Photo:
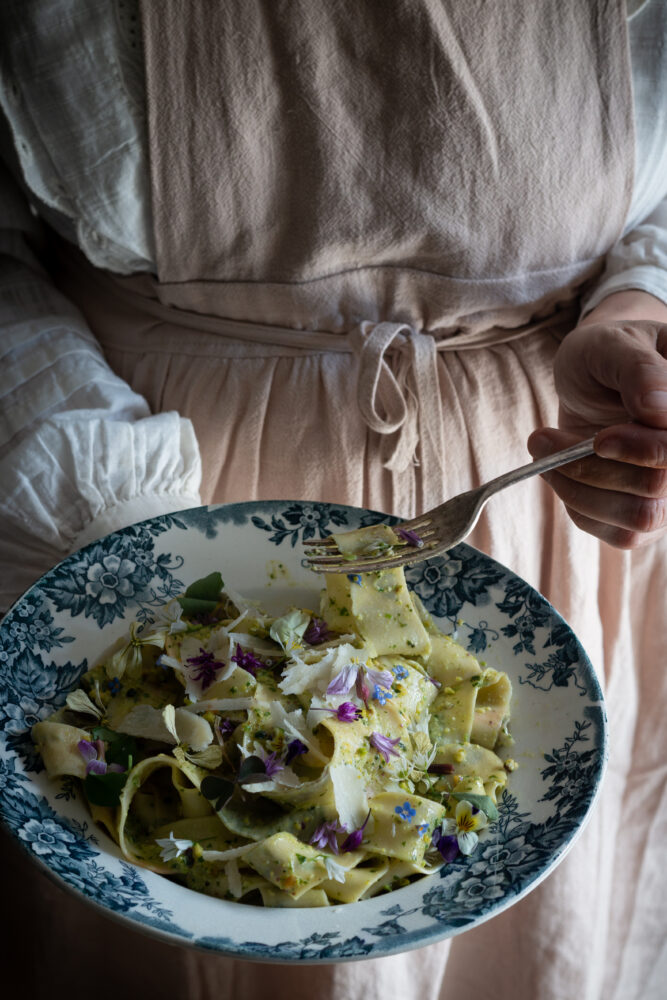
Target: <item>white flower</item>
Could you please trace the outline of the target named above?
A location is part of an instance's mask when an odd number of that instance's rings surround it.
[[[443,821],[441,828],[443,835],[448,836],[456,835],[460,852],[465,855],[470,855],[476,848],[478,841],[478,835],[476,831],[484,829],[487,825],[487,817],[481,809],[474,814],[472,804],[465,800],[461,800],[456,807],[455,818],[449,818]]]
[[[324,855],[323,859],[327,872],[328,877],[342,883],[345,883],[346,871],[345,867],[327,855]]]
[[[194,842],[190,840],[175,838],[172,830],[167,838],[157,838],[156,842],[161,849],[160,852],[161,859],[166,862],[177,858],[194,846]]]

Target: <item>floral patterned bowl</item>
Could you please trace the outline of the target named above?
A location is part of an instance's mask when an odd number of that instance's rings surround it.
[[[201,895],[124,861],[114,843],[93,825],[72,779],[49,782],[30,740],[30,727],[62,704],[80,675],[104,653],[134,618],[149,620],[155,608],[180,592],[193,580],[219,569],[229,585],[249,598],[260,598],[270,613],[294,604],[316,607],[320,581],[303,563],[302,541],[387,519],[371,512],[334,505],[283,501],[203,507],[154,518],[112,534],[63,560],[18,601],[0,625],[0,815],[12,834],[61,884],[131,923],[169,940],[251,960],[329,962],[380,956],[421,946],[472,927],[515,903],[556,867],[583,826],[598,791],[606,759],[606,724],[600,689],[593,669],[575,636],[544,598],[504,567],[466,544],[406,571],[408,582],[442,626],[489,665],[507,671],[513,681],[512,756],[520,763],[501,799],[499,823],[480,841],[476,852],[398,891],[354,904],[313,909],[264,910]]]

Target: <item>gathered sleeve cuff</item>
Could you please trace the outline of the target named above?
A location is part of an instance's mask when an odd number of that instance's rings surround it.
[[[152,414],[145,400],[114,374],[81,314],[53,285],[31,249],[39,239],[38,224],[9,174],[0,170],[0,316],[0,612],[65,555],[102,535],[141,519],[198,505],[201,476],[199,449],[191,422],[175,412]]]
[[[605,298],[615,292],[634,289],[645,291],[667,304],[667,197],[653,211],[644,221],[625,235],[607,256],[604,272],[595,286],[584,298],[582,304],[582,317],[586,315]]]

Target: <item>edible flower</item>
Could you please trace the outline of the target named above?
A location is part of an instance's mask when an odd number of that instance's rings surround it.
[[[335,854],[339,854],[339,849],[336,836],[337,832],[345,832],[344,828],[340,827],[338,821],[334,819],[333,821],[324,822],[317,827],[309,841],[309,843],[322,849],[328,848]]]
[[[414,530],[399,528],[394,531],[400,538],[408,544],[418,548],[424,547],[424,541]]]
[[[369,685],[373,685],[373,692],[384,689],[389,690],[393,682],[392,674],[388,671],[376,670],[368,667],[364,664],[354,662],[345,666],[328,686],[326,690],[326,695],[337,695],[346,694],[354,685],[357,696],[367,705],[371,689]]]
[[[323,859],[327,872],[328,877],[341,883],[345,883],[346,873],[346,868],[342,865],[335,861],[330,857],[325,855]]]
[[[347,579],[351,582],[357,585],[361,586],[362,580],[361,574],[347,574]]]
[[[416,814],[416,809],[413,808],[407,800],[401,805],[395,807],[394,811],[402,820],[410,821]]]
[[[103,741],[98,739],[93,742],[82,739],[77,744],[77,749],[86,762],[86,775],[91,773],[99,775],[105,775],[107,771],[120,773],[124,773],[124,768],[118,764],[106,764],[104,753],[104,745]]]
[[[167,636],[180,633],[187,630],[188,626],[182,619],[183,610],[178,600],[174,599],[167,604],[155,610],[155,618],[143,626],[146,631],[145,636],[142,631],[141,639],[143,643],[156,645],[164,648]]]
[[[160,852],[161,859],[166,862],[175,859],[179,857],[194,846],[194,841],[181,838],[175,838],[172,830],[167,838],[156,838],[156,842],[161,849]]]
[[[237,727],[238,723],[228,718],[216,716],[214,723],[214,731],[218,742],[221,746],[228,735],[229,736]]]
[[[108,681],[108,687],[113,697],[121,691],[121,683],[118,677],[114,676],[111,680]]]
[[[353,722],[360,718],[362,714],[361,709],[356,706],[351,702],[344,702],[335,709],[326,707],[311,707],[310,711],[322,711],[330,713],[335,716],[338,721],[345,722]]]
[[[460,800],[457,805],[454,818],[447,818],[441,823],[442,840],[456,839],[458,850],[465,855],[470,855],[476,848],[478,841],[478,835],[477,831],[485,828],[488,822],[485,813],[481,810],[474,812],[472,804],[466,800]],[[435,844],[442,855],[447,860],[439,844]]]
[[[249,672],[252,676],[256,676],[258,670],[266,667],[266,664],[259,658],[255,656],[252,652],[243,650],[241,645],[237,642],[235,654],[231,656],[231,661],[235,663],[241,668]]]
[[[409,676],[409,672],[407,668],[401,664],[397,664],[392,671],[396,679],[399,680],[405,679]]]
[[[380,705],[384,705],[387,701],[391,699],[393,696],[391,692],[383,688],[378,685],[375,685],[373,693],[373,698],[378,701],[379,701]]]
[[[71,710],[83,714],[88,714],[98,719],[102,717],[104,709],[103,704],[99,707],[93,703],[88,695],[83,689],[79,688],[73,692],[69,693],[66,698],[66,705]]]
[[[263,760],[267,777],[272,778],[283,770],[285,766],[283,762],[279,758],[277,752],[273,751],[265,756]]]
[[[300,755],[308,752],[308,747],[300,740],[297,737],[288,743],[285,758],[285,764],[289,765],[294,758]]]
[[[363,834],[371,814],[370,809],[361,827],[351,832],[340,847],[340,852],[345,853],[356,850],[360,847],[363,839]]]
[[[330,631],[324,620],[316,617],[312,617],[303,635],[303,640],[310,645],[317,645],[326,642],[335,637],[336,633]]]
[[[270,637],[280,645],[286,653],[290,653],[297,649],[301,648],[304,634],[311,620],[310,615],[303,611],[295,610],[274,621],[269,630]]]
[[[387,763],[391,755],[399,757],[399,752],[393,748],[400,742],[400,738],[392,739],[378,732],[373,732],[369,738],[370,745],[379,752]]]
[[[201,684],[202,690],[205,690],[213,684],[219,671],[225,668],[224,663],[215,659],[215,654],[200,647],[200,651],[199,655],[187,658],[186,664],[196,670],[192,675],[192,679]]]

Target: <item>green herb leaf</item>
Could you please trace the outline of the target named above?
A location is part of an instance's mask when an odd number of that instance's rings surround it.
[[[224,584],[220,572],[216,571],[194,582],[186,589],[185,594],[177,599],[185,614],[193,615],[212,612],[217,605]]]
[[[490,821],[494,821],[498,819],[498,812],[496,804],[489,796],[469,793],[465,792],[450,792],[451,797],[459,801],[464,800],[475,806],[484,813]]]
[[[127,769],[131,759],[137,757],[137,745],[134,737],[114,731],[102,726],[92,728],[93,739],[101,739],[105,744],[105,758],[108,764],[117,763]]]
[[[223,778],[210,775],[201,780],[200,791],[205,798],[212,802],[216,811],[222,808],[229,799],[235,789],[233,783]]]
[[[239,767],[238,778],[239,782],[247,781],[251,776],[262,775],[264,780],[268,780],[266,773],[266,768],[262,759],[257,756],[252,755],[244,759]]]
[[[115,806],[119,804],[121,793],[125,785],[127,777],[127,772],[120,773],[107,770],[107,774],[99,775],[92,773],[88,774],[84,780],[83,785],[85,793],[90,803],[99,806]]]

